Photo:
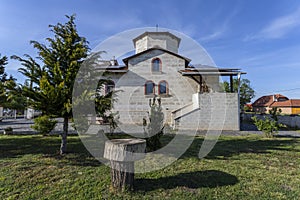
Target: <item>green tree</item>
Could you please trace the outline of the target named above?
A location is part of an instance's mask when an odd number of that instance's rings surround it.
[[[5,90],[7,99],[6,100],[5,107],[16,110],[22,111],[25,109],[26,105],[26,97],[22,95],[22,86],[17,83],[15,77],[14,79],[11,75],[10,77],[5,83]]]
[[[0,57],[0,105],[5,107],[8,108],[16,110],[23,110],[25,105],[25,101],[23,96],[19,94],[23,93],[21,92],[22,88],[17,83],[15,78],[11,75],[8,77],[7,73],[5,71],[5,67],[8,63],[8,58],[4,55],[1,59],[1,54]]]
[[[5,72],[5,65],[7,65],[7,60],[8,60],[6,56],[1,57],[1,53],[0,56],[0,106],[4,106],[5,102],[6,104],[7,98],[5,87],[5,83],[7,80],[7,74]]]
[[[5,72],[5,65],[9,64],[7,63],[8,59],[6,56],[3,56],[1,59],[1,53],[0,56],[0,81],[3,82],[6,80],[7,74]]]
[[[255,97],[255,92],[252,88],[250,84],[250,80],[246,79],[241,79],[240,82],[240,108],[243,109],[245,104],[251,102],[251,99]],[[230,83],[226,81],[225,80],[221,86],[224,90],[226,92],[231,92],[230,89]],[[233,92],[238,92],[238,79],[233,79]]]
[[[151,102],[151,98],[149,101],[150,110],[149,117],[149,122],[148,127],[147,125],[147,121],[144,117],[143,119],[144,133],[146,138],[147,150],[150,151],[154,151],[160,148],[161,146],[160,138],[162,137],[163,133],[164,126],[163,123],[164,119],[164,115],[162,111],[161,103],[161,99],[156,99],[155,96]],[[147,131],[146,130],[146,125],[147,127]]]
[[[101,57],[104,52],[105,51],[91,52],[81,65],[81,70],[78,72],[74,87],[76,88],[73,92],[73,103],[72,105],[74,113],[74,126],[79,133],[84,133],[88,130],[89,124],[89,120],[90,116],[96,114],[97,117],[101,117],[105,123],[109,123],[110,127],[110,133],[112,133],[118,125],[118,113],[112,112],[113,104],[116,100],[116,95],[117,91],[115,89],[109,92],[104,92],[104,85],[111,84],[111,81],[109,77],[109,72],[95,70],[94,66],[107,66]]]
[[[69,120],[72,116],[72,94],[74,81],[77,73],[84,58],[86,58],[89,49],[88,47],[88,43],[84,37],[79,36],[74,20],[75,20],[75,16],[66,16],[69,20],[64,24],[58,23],[55,25],[50,25],[51,30],[54,34],[54,38],[47,38],[47,45],[34,41],[30,41],[37,50],[40,58],[43,63],[43,67],[41,67],[33,60],[29,56],[27,60],[23,59],[22,63],[24,67],[19,70],[28,78],[31,84],[24,84],[23,94],[30,99],[32,105],[37,109],[41,110],[44,114],[59,117],[63,117],[64,120],[63,125],[63,131],[61,134],[61,142],[60,153],[62,154],[66,153],[67,138],[68,130],[68,124]],[[33,86],[35,82],[37,86]]]

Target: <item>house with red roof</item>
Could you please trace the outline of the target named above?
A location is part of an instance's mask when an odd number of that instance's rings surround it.
[[[275,94],[273,95],[269,95],[263,96],[259,98],[252,104],[254,113],[255,112],[262,113],[266,113],[273,108],[276,108],[281,109],[282,113],[285,114],[300,114],[300,99],[290,99],[287,97],[283,95],[279,94]]]

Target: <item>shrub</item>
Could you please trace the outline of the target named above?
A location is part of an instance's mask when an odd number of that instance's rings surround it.
[[[32,128],[40,133],[44,135],[49,134],[54,128],[57,122],[57,121],[52,119],[48,116],[46,115],[42,115],[44,116],[40,116],[34,119],[34,125],[31,126],[31,128]]]
[[[7,135],[14,133],[13,132],[13,128],[11,127],[6,127],[4,130],[4,134]]]
[[[278,107],[273,107],[270,111],[269,109],[269,114],[270,114],[272,119],[274,119],[277,123],[278,119],[278,115],[280,115],[282,111],[283,110],[276,108]]]
[[[147,150],[150,151],[154,151],[160,148],[161,146],[160,138],[162,137],[163,133],[164,125],[163,127],[164,116],[161,105],[161,100],[154,97],[152,102],[150,98],[149,105],[150,106],[149,121],[150,122],[147,126],[147,120],[143,117],[143,122],[144,132],[146,139]]]
[[[267,137],[273,137],[274,133],[277,133],[280,126],[281,128],[282,126],[282,124],[280,124],[276,121],[273,119],[269,119],[271,118],[264,117],[264,119],[257,119],[257,117],[255,116],[251,118],[256,126],[258,130],[263,131]]]

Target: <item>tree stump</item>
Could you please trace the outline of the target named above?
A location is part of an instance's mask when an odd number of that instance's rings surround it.
[[[109,140],[105,142],[104,158],[110,160],[111,174],[111,186],[114,191],[118,191],[133,190],[134,178],[134,161],[136,161],[144,158],[144,156],[146,145],[146,140],[142,139],[112,139],[114,140]]]

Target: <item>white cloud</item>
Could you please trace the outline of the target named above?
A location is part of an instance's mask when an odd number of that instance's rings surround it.
[[[217,31],[205,36],[200,38],[201,41],[205,42],[220,38],[225,32],[225,28],[221,30],[219,30]]]
[[[288,15],[282,16],[278,18],[275,19],[260,31],[257,33],[252,35],[248,35],[245,39],[245,41],[253,40],[258,39],[276,39],[281,38],[288,34],[289,33],[297,27],[300,26],[300,19],[299,21],[300,15],[300,9],[299,7],[296,11]]]
[[[204,36],[200,38],[200,41],[205,42],[215,40],[220,38],[224,36],[228,30],[230,26],[230,24],[233,18],[238,14],[239,10],[239,6],[237,5],[234,9],[233,11],[232,11],[228,14],[227,15],[223,21],[222,20],[220,25],[218,22],[218,24],[214,30],[214,31],[209,34]]]

